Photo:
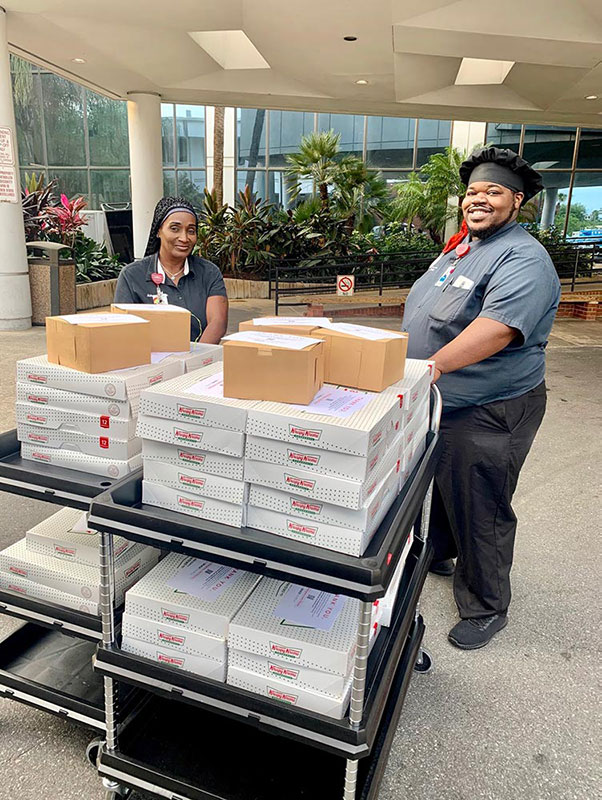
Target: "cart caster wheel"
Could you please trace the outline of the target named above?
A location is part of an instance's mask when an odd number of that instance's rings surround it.
[[[430,672],[433,665],[433,661],[431,656],[426,649],[421,649],[418,654],[417,660],[414,666],[414,671],[421,674],[426,674]]]
[[[86,757],[93,767],[97,768],[100,751],[104,743],[100,738],[89,743],[86,749]]]
[[[114,781],[104,778],[103,781],[103,785],[106,791],[104,800],[126,800],[131,794],[132,789],[121,785]]]

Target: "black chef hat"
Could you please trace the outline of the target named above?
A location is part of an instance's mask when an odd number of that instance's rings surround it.
[[[499,184],[516,192],[522,192],[524,196],[521,206],[544,189],[541,175],[516,153],[509,149],[503,149],[492,146],[486,146],[475,151],[460,165],[460,178],[465,185],[478,181],[488,181]]]

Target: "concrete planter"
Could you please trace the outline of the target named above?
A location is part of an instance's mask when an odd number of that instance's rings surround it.
[[[89,283],[79,283],[76,287],[76,292],[77,310],[81,311],[108,306],[113,302],[117,278]]]

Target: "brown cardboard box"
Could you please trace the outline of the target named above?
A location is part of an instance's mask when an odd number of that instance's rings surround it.
[[[342,385],[369,391],[379,392],[403,378],[408,343],[407,334],[391,336],[383,339],[368,339],[340,330],[364,327],[339,325],[331,328],[322,328],[317,331],[312,332],[312,336],[320,338],[324,341],[325,355],[325,382],[337,385]]]
[[[151,351],[156,352],[184,352],[190,350],[190,312],[186,309],[174,305],[152,304],[129,304],[122,303],[111,305],[111,312],[133,314],[146,320],[150,323]]]
[[[316,342],[302,349],[292,349],[267,343],[226,339],[223,344],[224,376],[224,397],[303,404],[309,404],[324,382],[324,347],[322,342]],[[234,336],[245,336],[245,331]],[[274,333],[274,338],[280,335]]]
[[[275,333],[280,333],[289,335],[308,336],[319,328],[320,324],[327,320],[330,322],[330,318],[292,317],[282,317],[282,324],[256,324],[263,319],[268,320],[274,320],[279,318],[269,317],[249,320],[239,323],[239,332],[248,331]]]
[[[150,325],[146,320],[126,321],[113,314],[92,314],[85,314],[46,318],[46,337],[49,362],[89,373],[101,373],[151,363],[150,333]]]

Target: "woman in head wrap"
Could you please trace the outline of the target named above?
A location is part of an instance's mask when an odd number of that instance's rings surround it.
[[[198,217],[192,205],[184,198],[166,197],[157,202],[144,258],[125,266],[120,273],[115,294],[115,303],[168,303],[188,309],[191,313],[191,340],[217,344],[226,332],[228,319],[228,304],[226,290],[221,272],[216,265],[191,253],[197,241]]]

